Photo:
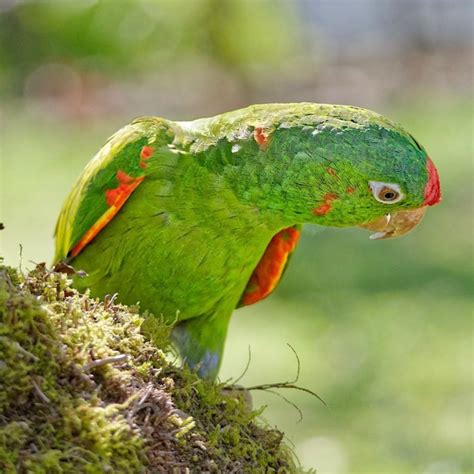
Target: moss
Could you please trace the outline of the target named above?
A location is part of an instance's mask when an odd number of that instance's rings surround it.
[[[259,417],[261,411],[250,411],[242,397],[223,395],[224,386],[201,380],[187,368],[178,368],[169,363],[163,351],[169,344],[170,327],[149,315],[140,315],[136,308],[115,304],[113,297],[101,302],[72,289],[66,274],[50,271],[42,264],[27,275],[0,265],[0,472],[58,473],[79,472],[91,473],[166,472],[204,471],[217,472],[290,472],[295,470],[292,454],[282,442],[282,433],[264,427]]]

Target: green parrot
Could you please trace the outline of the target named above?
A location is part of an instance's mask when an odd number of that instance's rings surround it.
[[[204,378],[214,379],[219,371],[229,320],[234,309],[260,301],[275,289],[296,246],[303,223],[337,227],[360,226],[376,231],[371,238],[387,238],[404,234],[420,221],[426,208],[440,202],[440,186],[437,170],[422,146],[402,128],[374,112],[350,106],[296,103],[255,105],[209,118],[180,122],[154,117],[138,118],[114,134],[86,167],[72,189],[61,211],[56,228],[56,262],[66,262],[87,273],[86,277],[75,277],[74,285],[82,291],[89,288],[93,296],[100,297],[118,292],[121,303],[132,304],[139,302],[141,308],[175,323],[172,338],[183,359]]]

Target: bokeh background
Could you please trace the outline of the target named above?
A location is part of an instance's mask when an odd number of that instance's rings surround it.
[[[274,394],[254,392],[255,405],[266,404],[265,418],[285,432],[304,466],[325,474],[362,473],[394,473],[455,474],[472,472],[473,413],[472,264],[473,1],[465,0],[331,0],[173,0],[91,0],[41,1],[0,0],[1,180],[1,252],[8,264],[19,265],[21,244],[23,268],[41,261],[52,261],[55,217],[75,177],[110,134],[137,116],[149,114],[184,120],[206,116],[258,102],[308,101],[351,104],[371,108],[404,124],[428,150],[441,172],[443,204],[428,211],[425,221],[410,235],[395,241],[372,242],[365,231],[307,228],[283,282],[274,295],[258,305],[237,311],[232,321],[221,379],[237,378],[246,366],[249,345],[252,352],[250,368],[240,383],[250,385],[285,381],[295,376],[296,362],[286,343],[293,345],[302,363],[299,384],[319,393],[330,407],[303,393],[289,390],[280,393],[299,406],[305,416],[299,424],[296,409]]]

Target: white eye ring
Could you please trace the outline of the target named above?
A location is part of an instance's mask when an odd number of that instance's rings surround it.
[[[395,183],[389,183],[374,181],[369,181],[369,185],[372,191],[374,198],[379,202],[386,204],[394,204],[398,202],[404,198],[404,195],[401,190],[399,185]]]

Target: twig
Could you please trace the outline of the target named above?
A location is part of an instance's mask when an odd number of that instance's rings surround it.
[[[250,366],[251,360],[251,348],[249,344],[248,349],[248,358],[246,366],[244,370],[240,376],[233,382],[233,385],[236,385],[246,374]]]
[[[149,384],[144,391],[144,393],[136,405],[138,408],[146,401],[153,389],[153,385]]]
[[[51,402],[51,400],[46,396],[37,383],[33,380],[32,379],[32,383],[35,390],[40,399],[44,402],[50,404]]]
[[[305,392],[315,397],[323,403],[327,408],[327,403],[317,394],[309,389],[295,385],[299,378],[300,374],[300,366],[301,368],[300,360],[296,351],[291,345],[287,343],[287,345],[291,350],[294,354],[297,362],[297,367],[296,376],[293,380],[284,382],[267,384],[258,385],[250,387],[234,387],[234,390],[244,390],[249,391],[254,390],[271,391],[271,389],[280,388],[289,388]],[[293,403],[289,402],[290,404],[294,405]]]
[[[269,389],[266,390],[266,391],[275,395],[276,395],[282,399],[287,403],[295,408],[298,411],[300,419],[296,422],[299,423],[303,420],[303,413],[301,409],[293,402],[291,401],[280,393]]]
[[[120,363],[125,361],[129,358],[127,354],[119,354],[119,355],[107,357],[105,358],[95,360],[87,364],[83,367],[84,371],[88,371],[96,367],[105,365],[109,364]]]
[[[323,403],[327,407],[327,403],[316,393],[309,389],[285,382],[280,383],[266,384],[243,388],[236,387],[236,390],[260,390],[269,391],[269,389],[280,388],[289,388],[294,389],[305,392],[315,397]]]
[[[153,406],[149,403],[145,403],[148,398],[153,390],[153,386],[149,383],[146,388],[142,391],[144,392],[141,397],[141,398],[137,400],[131,408],[127,418],[130,421],[134,415],[140,411],[141,410],[150,406]]]
[[[18,351],[19,352],[37,362],[40,360],[38,357],[25,349],[17,342],[14,343],[15,347]]]
[[[286,383],[292,384],[296,383],[298,380],[300,375],[300,371],[301,365],[299,357],[296,351],[292,345],[288,343],[287,344],[287,345],[291,350],[295,356],[297,363],[297,372],[295,377],[294,380],[288,382]]]

